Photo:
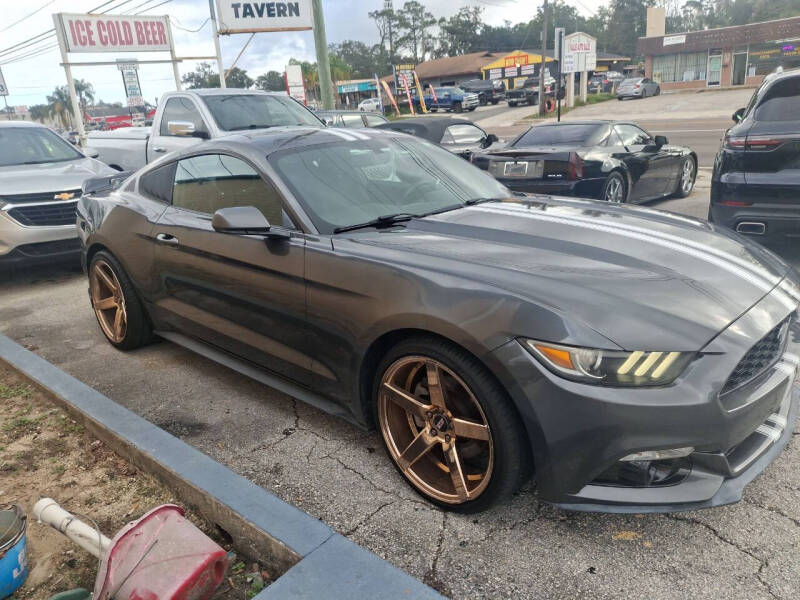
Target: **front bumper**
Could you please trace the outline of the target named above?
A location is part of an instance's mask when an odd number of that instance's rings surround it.
[[[4,211],[0,209],[0,260],[9,261],[27,261],[46,260],[50,258],[76,256],[78,251],[76,225],[50,226],[24,226],[17,222]],[[57,242],[76,240],[73,248],[70,243],[64,244]]]
[[[565,380],[547,370],[515,340],[495,349],[494,356],[511,378],[505,381],[530,434],[540,500],[573,510],[612,512],[668,512],[716,506],[739,501],[744,487],[765,469],[790,441],[797,413],[798,390],[794,384],[800,362],[800,324],[793,318],[785,347],[778,361],[747,384],[722,396],[718,393],[748,349],[797,308],[797,297],[776,289],[719,335],[671,386],[655,388],[615,388],[589,385]],[[635,485],[609,481],[604,476],[625,456],[637,452],[692,447],[696,450],[680,464],[679,475],[662,485]]]

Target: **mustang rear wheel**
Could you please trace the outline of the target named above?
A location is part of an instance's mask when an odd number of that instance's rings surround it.
[[[418,493],[439,506],[460,512],[473,512],[482,510],[516,490],[529,474],[529,452],[526,438],[515,412],[504,392],[481,364],[462,350],[437,338],[404,341],[390,351],[379,366],[375,389],[378,423],[385,446],[396,467]]]
[[[93,309],[102,331],[110,343],[116,347],[125,350],[137,348],[149,342],[152,337],[152,331],[140,301],[127,275],[117,260],[107,251],[99,251],[92,259],[89,269],[90,296]]]

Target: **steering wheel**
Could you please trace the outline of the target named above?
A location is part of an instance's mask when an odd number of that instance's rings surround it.
[[[409,204],[414,196],[420,194],[422,189],[429,188],[436,189],[437,185],[436,183],[429,181],[422,181],[411,186],[405,193],[399,203],[405,204]]]

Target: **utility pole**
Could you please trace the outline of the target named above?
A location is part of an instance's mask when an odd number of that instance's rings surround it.
[[[320,90],[323,109],[330,110],[334,108],[335,102],[328,52],[324,18],[322,7],[322,0],[312,0],[313,20],[313,29],[316,51],[317,62]]]
[[[393,0],[385,0],[384,5],[384,10],[389,11],[387,17],[388,32],[389,50],[389,57],[390,63],[394,64],[394,55],[393,40],[392,23],[394,18],[393,7]]]
[[[215,14],[214,0],[209,0],[210,17],[212,28],[212,33],[214,41],[219,73],[220,87],[224,89],[227,87],[226,82],[225,72],[222,59],[218,29],[218,25]]]
[[[540,82],[538,100],[538,111],[540,116],[544,114],[545,100],[545,72],[547,41],[548,19],[548,0],[544,0],[543,11],[542,45],[540,71]]]

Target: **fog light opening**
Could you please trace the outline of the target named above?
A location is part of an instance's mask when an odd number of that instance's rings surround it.
[[[691,458],[685,457],[657,460],[641,460],[619,461],[596,478],[592,483],[596,485],[643,488],[676,485],[682,482],[691,471]]]
[[[684,447],[680,448],[654,451],[647,451],[630,454],[619,460],[624,462],[643,461],[651,461],[672,459],[685,457],[694,452],[694,447]]]

